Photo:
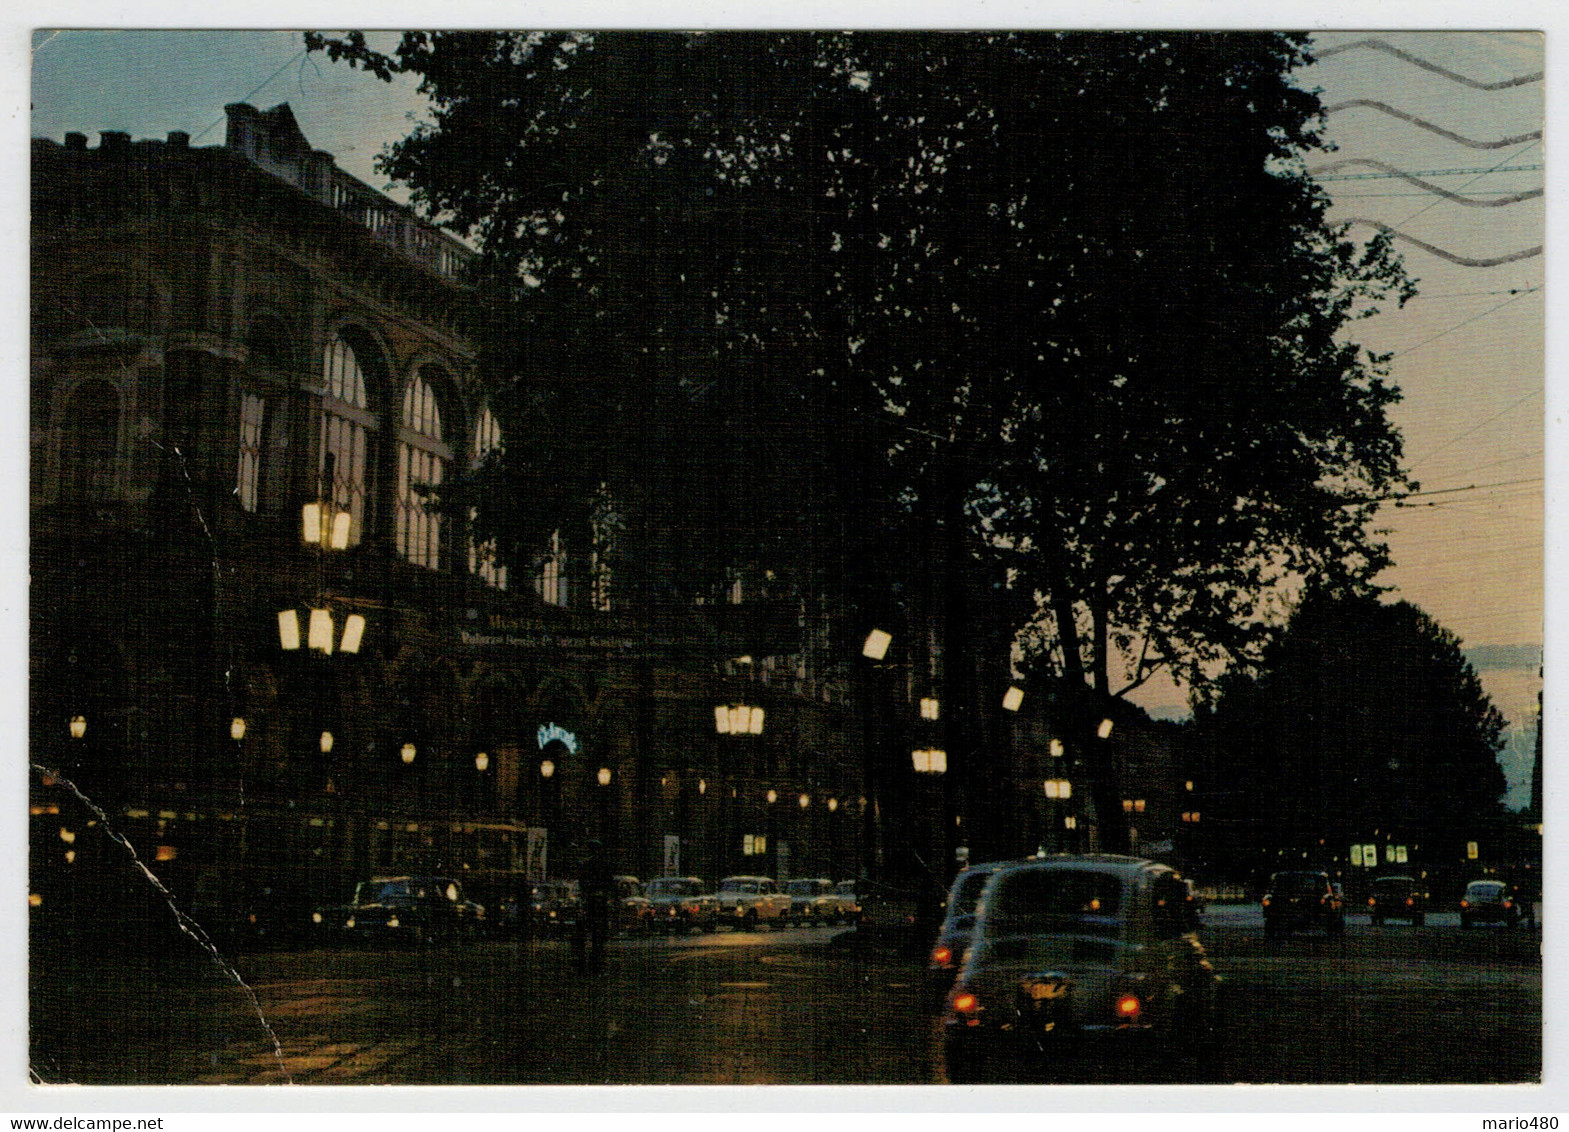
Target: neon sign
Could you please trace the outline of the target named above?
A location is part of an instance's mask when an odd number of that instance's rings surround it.
[[[554,723],[540,725],[538,732],[538,746],[543,748],[553,741],[560,741],[573,755],[578,752],[579,745],[577,736]]]

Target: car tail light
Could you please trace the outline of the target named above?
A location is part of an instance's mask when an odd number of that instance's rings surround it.
[[[952,953],[950,948],[943,946],[935,947],[931,956],[931,960],[933,964],[946,968],[952,965]]]
[[[1511,900],[1506,899],[1502,903],[1502,907],[1506,910],[1511,909],[1513,905]]]
[[[1470,904],[1468,900],[1462,899],[1460,903],[1460,908],[1469,908]]]
[[[1408,907],[1412,906],[1414,903],[1414,898],[1408,897],[1405,902]]]
[[[973,1014],[979,1011],[978,998],[972,993],[966,991],[955,994],[952,1001],[952,1008],[956,1013],[965,1014]]]
[[[1369,897],[1367,902],[1369,907],[1372,907],[1376,906],[1376,898]]]
[[[1115,1004],[1115,1014],[1119,1020],[1130,1021],[1138,1018],[1142,1011],[1142,1004],[1139,996],[1129,991],[1118,995]]]
[[[1269,896],[1265,895],[1261,901],[1262,906],[1267,907],[1269,906],[1271,901]]]

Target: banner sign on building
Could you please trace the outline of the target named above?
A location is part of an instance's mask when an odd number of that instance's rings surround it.
[[[547,879],[547,829],[530,827],[526,831],[525,877],[530,883],[541,883]]]

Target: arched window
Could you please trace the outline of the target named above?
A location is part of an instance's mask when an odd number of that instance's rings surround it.
[[[118,390],[108,381],[90,380],[82,383],[72,392],[63,409],[60,457],[60,499],[70,504],[102,503],[110,499],[114,491],[118,455],[120,404]]]
[[[507,567],[497,562],[495,540],[477,542],[471,537],[469,547],[469,570],[495,588],[503,590],[507,589]],[[488,453],[502,449],[500,426],[487,404],[481,411],[476,426],[471,457],[471,469],[479,469]],[[469,517],[471,522],[476,518],[477,512],[471,508]]]
[[[438,402],[428,378],[436,374],[428,367],[414,376],[405,388],[399,438],[396,537],[399,553],[415,564],[434,569],[438,567],[442,516],[426,506],[426,494],[442,483],[451,452],[442,439],[442,426]]]
[[[361,541],[366,514],[371,439],[378,422],[368,405],[365,374],[353,348],[342,336],[334,336],[324,355],[324,386],[321,440],[318,456],[318,476],[322,492],[338,507],[349,511],[352,517],[349,540],[351,545]]]

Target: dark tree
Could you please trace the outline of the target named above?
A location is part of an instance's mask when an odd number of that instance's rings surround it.
[[[483,246],[482,285],[495,313],[481,340],[512,444],[464,501],[516,562],[559,525],[586,530],[594,504],[608,497],[627,524],[623,577],[642,571],[644,593],[700,594],[739,567],[801,594],[836,586],[865,609],[932,563],[906,546],[940,547],[949,672],[975,668],[963,627],[973,617],[958,579],[979,568],[1009,579],[1031,671],[1060,683],[1073,720],[1091,721],[1161,668],[1200,686],[1231,663],[1255,661],[1281,619],[1281,594],[1308,577],[1366,588],[1388,557],[1367,526],[1380,499],[1406,489],[1383,364],[1346,337],[1355,319],[1410,288],[1383,240],[1361,248],[1325,222],[1326,199],[1303,172],[1322,106],[1289,77],[1307,58],[1305,37],[1275,34],[1121,33],[577,33],[408,33],[392,56],[367,51],[361,39],[307,41],[371,71],[419,73],[433,118],[388,153],[383,170],[412,185],[416,203]],[[1117,789],[1105,759],[1090,764],[1097,807],[1116,845]]]
[[[1211,778],[1218,792],[1208,804],[1211,831],[1229,835],[1237,850],[1318,850],[1319,841],[1342,855],[1351,842],[1371,841],[1374,831],[1401,836],[1430,850],[1429,860],[1458,847],[1498,821],[1506,780],[1498,761],[1505,721],[1487,696],[1454,635],[1410,603],[1386,604],[1371,596],[1335,596],[1317,589],[1302,602],[1281,638],[1267,649],[1256,674],[1232,673],[1220,683],[1216,703],[1198,719],[1202,741],[1212,749]]]

